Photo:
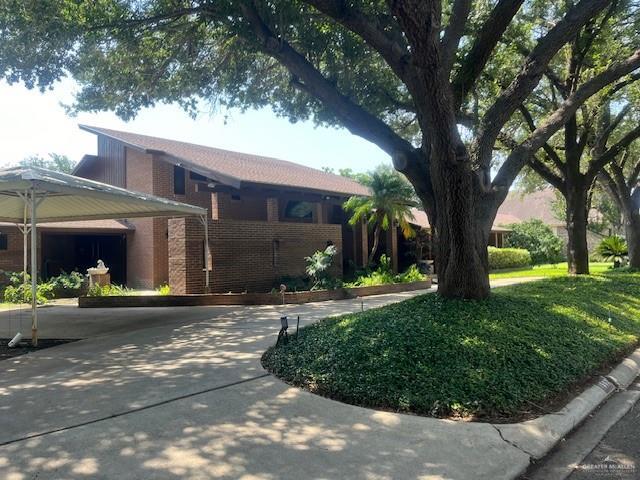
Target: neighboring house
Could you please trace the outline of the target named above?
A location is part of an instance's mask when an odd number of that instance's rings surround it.
[[[498,214],[490,232],[489,242],[489,246],[502,248],[504,245],[505,237],[510,231],[508,227],[502,226],[511,223],[515,223],[515,218],[509,216]],[[417,208],[412,208],[411,211],[414,219],[410,221],[415,228],[422,229],[428,232],[429,244],[422,254],[429,260],[434,260],[434,256],[430,238],[431,227],[427,216],[425,212]],[[401,267],[408,266],[408,264],[415,261],[415,256],[412,251],[415,247],[412,245],[412,241],[400,237],[398,240],[399,247],[398,248]]]
[[[504,226],[533,219],[538,219],[542,221],[550,227],[556,235],[562,239],[566,245],[568,241],[568,233],[564,220],[558,219],[554,213],[553,204],[556,200],[556,191],[550,188],[530,193],[526,193],[519,191],[511,191],[499,209],[495,224]],[[603,236],[588,230],[587,236],[589,251],[593,251],[603,238]],[[592,210],[589,216],[592,220],[598,217],[598,211]],[[502,214],[503,218],[499,219]]]
[[[515,218],[499,214],[498,213],[492,227],[489,239],[489,246],[492,246],[502,248],[504,244],[505,235],[511,230],[504,226],[510,223],[516,223],[510,220],[515,220]],[[414,218],[410,223],[419,228],[425,229],[430,232],[431,228],[426,213],[422,210],[412,207],[411,212]]]

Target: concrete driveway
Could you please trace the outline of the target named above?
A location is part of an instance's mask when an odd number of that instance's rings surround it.
[[[360,301],[348,300],[286,307],[191,307],[156,309],[83,310],[70,307],[52,307],[41,310],[41,335],[85,339],[0,363],[0,477],[7,480],[84,478],[99,479],[202,479],[206,478],[253,479],[349,478],[366,479],[489,479],[514,478],[528,463],[528,455],[503,440],[492,425],[445,421],[369,410],[338,403],[290,387],[264,372],[259,361],[264,350],[276,340],[280,313],[301,314],[302,325],[330,315],[360,310]],[[419,292],[365,298],[365,309],[412,297]],[[5,328],[10,312],[0,313],[0,328]]]

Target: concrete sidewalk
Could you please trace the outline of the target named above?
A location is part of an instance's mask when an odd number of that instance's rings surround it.
[[[0,478],[9,480],[78,478],[137,479],[265,478],[460,479],[512,479],[529,464],[529,455],[502,439],[494,425],[440,420],[375,411],[342,404],[293,388],[266,374],[260,364],[260,355],[275,341],[281,312],[301,316],[302,325],[326,316],[360,310],[360,301],[350,300],[281,307],[218,307],[155,309],[78,310],[66,306],[42,309],[42,334],[63,337],[81,336],[90,338],[3,362],[0,383]],[[412,297],[420,292],[365,298],[365,309]]]

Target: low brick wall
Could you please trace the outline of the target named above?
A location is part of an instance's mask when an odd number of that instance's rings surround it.
[[[97,297],[80,297],[77,305],[81,308],[151,307],[194,306],[225,305],[275,305],[282,304],[282,295],[278,293],[232,293],[228,294],[169,295],[165,296],[119,296]],[[285,293],[285,304],[299,304],[312,302],[343,299],[427,289],[431,286],[431,280],[426,281],[365,287],[345,288],[333,290],[325,290]]]

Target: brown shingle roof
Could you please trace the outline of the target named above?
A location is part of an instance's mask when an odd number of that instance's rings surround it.
[[[556,197],[555,191],[549,188],[526,194],[519,191],[510,191],[507,197],[499,209],[500,214],[508,215],[517,219],[507,223],[517,223],[532,219],[538,219],[551,226],[563,226],[564,222],[556,218],[553,212],[552,204]]]
[[[189,163],[207,170],[216,179],[220,178],[223,183],[225,178],[241,182],[282,186],[314,190],[322,192],[349,195],[368,195],[368,189],[353,180],[294,163],[273,158],[225,150],[173,140],[90,126],[80,125],[81,129],[118,140],[129,146],[151,153],[162,155],[186,162],[184,166],[188,169]]]
[[[411,223],[425,229],[430,228],[430,224],[427,216],[425,212],[417,208],[412,208],[411,212],[413,215],[414,219],[409,221]],[[495,220],[491,231],[496,232],[504,232],[511,231],[508,229],[503,226],[510,223],[516,223],[517,219],[515,221],[504,221],[506,220],[511,220],[502,215],[498,214]]]

